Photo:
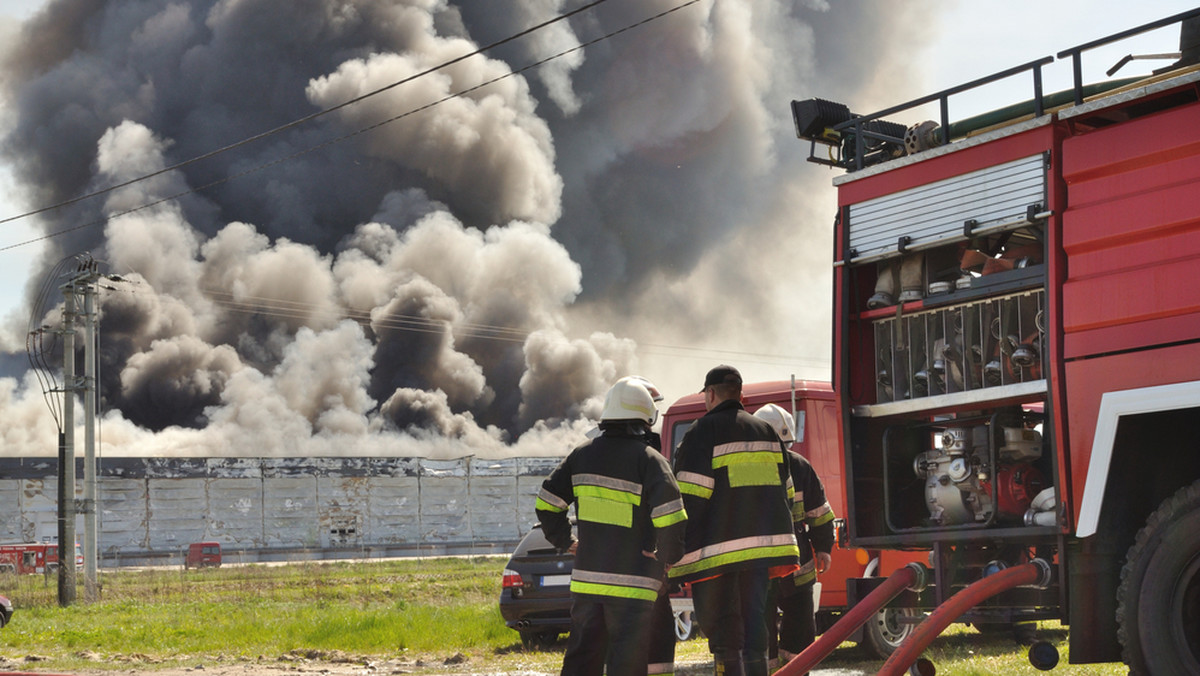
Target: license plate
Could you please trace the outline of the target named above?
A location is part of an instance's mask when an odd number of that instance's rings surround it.
[[[552,575],[542,576],[541,581],[541,586],[545,587],[558,586],[569,586],[572,577],[568,574],[563,575]]]

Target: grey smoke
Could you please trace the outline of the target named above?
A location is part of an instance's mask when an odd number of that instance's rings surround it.
[[[680,4],[680,0],[613,0],[577,17],[274,136],[36,218],[47,234],[95,223],[51,238],[41,268],[85,250],[129,281],[102,296],[101,385],[108,453],[233,455],[312,454],[486,455],[564,453],[590,425],[609,383],[633,371],[655,378],[670,398],[692,391],[696,375],[722,357],[684,362],[638,344],[797,354],[796,362],[761,370],[780,378],[828,357],[828,260],[832,193],[792,134],[787,102],[804,95],[852,96],[850,68],[864,85],[873,62],[902,67],[891,45],[923,8],[859,3],[706,0],[516,76],[504,75]],[[0,138],[0,150],[34,207],[71,198],[177,164],[390,84],[581,5],[571,0],[192,0],[167,3],[53,0],[22,27],[0,63],[0,85],[12,122]],[[33,380],[0,379],[4,416],[39,431],[5,444],[0,454],[45,454],[55,443],[30,412],[42,396]],[[498,77],[497,82],[363,133],[357,132]],[[862,34],[860,54],[845,47],[852,30]],[[36,274],[28,289],[31,301],[45,279]]]

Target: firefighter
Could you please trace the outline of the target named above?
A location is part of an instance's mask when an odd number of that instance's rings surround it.
[[[688,515],[685,555],[668,571],[672,581],[691,584],[697,620],[708,640],[717,675],[764,676],[768,673],[768,636],[766,617],[770,579],[792,574],[798,567],[799,551],[794,533],[788,491],[789,467],[774,429],[764,421],[747,413],[741,403],[742,378],[736,368],[724,364],[708,371],[703,388],[707,413],[696,421],[681,440],[674,458],[674,468]]]
[[[687,517],[676,481],[664,457],[644,440],[658,413],[652,396],[644,385],[627,379],[615,383],[608,393],[601,416],[599,435],[573,450],[544,482],[536,500],[536,512],[547,540],[561,550],[573,551],[571,630],[561,672],[565,675],[639,676],[650,673],[651,636],[663,621],[662,609],[665,603],[667,623],[671,622],[665,570],[681,556]],[[575,503],[578,540],[573,537],[567,509]],[[670,664],[654,662],[653,673],[673,672],[673,644]]]
[[[788,662],[814,641],[816,633],[814,588],[817,575],[829,568],[834,540],[834,514],[826,498],[822,481],[807,459],[788,448],[796,441],[794,416],[776,404],[767,404],[755,412],[755,416],[768,422],[776,431],[788,457],[793,492],[792,517],[800,552],[800,568],[792,576],[780,579],[775,588],[775,603],[768,606],[768,627],[774,627],[779,620],[778,641],[772,640],[771,659],[779,658],[782,663]],[[773,631],[770,638],[775,639],[776,635]]]

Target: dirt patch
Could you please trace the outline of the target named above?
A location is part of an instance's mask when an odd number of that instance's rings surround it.
[[[66,669],[59,667],[49,658],[32,655],[16,659],[0,659],[0,676],[19,673],[44,675],[69,673],[75,676],[114,676],[118,674],[138,676],[285,676],[295,674],[330,676],[388,676],[406,674],[417,676],[552,676],[559,673],[561,653],[515,652],[477,657],[456,653],[440,656],[422,656],[370,657],[350,654],[339,651],[297,650],[276,657],[238,658],[212,657],[166,661],[139,654],[103,655],[88,652],[77,654],[76,658],[85,662],[83,667]],[[694,675],[711,673],[712,666],[710,662],[693,664],[677,663],[676,674]]]

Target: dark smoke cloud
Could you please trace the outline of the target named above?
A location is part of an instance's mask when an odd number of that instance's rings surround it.
[[[681,0],[613,0],[552,27],[266,138],[37,218],[47,234],[96,223],[52,238],[28,294],[32,301],[54,261],[87,250],[127,280],[102,294],[101,364],[107,452],[138,454],[290,455],[307,454],[485,455],[563,453],[590,427],[609,383],[634,371],[652,377],[670,398],[692,391],[697,375],[725,355],[679,364],[670,351],[642,351],[637,344],[735,350],[742,354],[797,354],[758,371],[778,378],[827,358],[829,217],[832,193],[791,134],[790,98],[855,94],[849,81],[874,86],[871,63],[901,69],[891,42],[925,7],[848,3],[706,0],[515,76],[514,71],[677,6]],[[0,137],[0,154],[25,190],[30,207],[50,204],[161,170],[391,84],[580,6],[575,0],[182,0],[169,3],[50,0],[2,54],[0,84],[11,121]],[[6,426],[27,425],[2,453],[44,453],[47,421],[32,422],[35,381],[0,379]],[[384,122],[463,91],[423,112]],[[38,306],[52,323],[58,312]]]

